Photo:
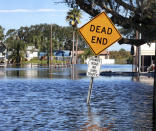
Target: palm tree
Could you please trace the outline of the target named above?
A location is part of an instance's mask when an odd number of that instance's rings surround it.
[[[76,63],[75,62],[74,57],[74,47],[75,33],[76,28],[77,30],[77,26],[80,22],[80,19],[82,15],[81,14],[80,10],[77,8],[73,8],[71,11],[70,9],[68,13],[67,11],[67,14],[66,19],[73,28],[73,45],[72,49],[73,47],[72,52],[72,64]],[[79,43],[77,42],[76,42],[77,44]],[[76,46],[77,48],[77,45]],[[77,55],[77,52],[76,53]]]

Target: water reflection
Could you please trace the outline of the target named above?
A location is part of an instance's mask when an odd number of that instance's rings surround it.
[[[87,123],[84,124],[80,130],[81,131],[108,131],[113,127],[112,123],[110,123],[106,126],[108,127],[102,127],[100,126],[101,124],[99,116],[94,113],[91,111],[91,108],[88,104],[87,108],[88,106],[88,110]],[[105,123],[105,121],[102,122]]]
[[[154,82],[154,77],[150,76],[135,76],[131,78],[133,79],[131,80],[145,84],[147,84],[153,86]]]
[[[65,68],[61,68],[49,67],[46,65],[39,66],[41,65],[26,64],[28,65],[18,66],[11,66],[6,68],[2,67],[0,69],[0,78],[12,77],[29,78],[48,78],[55,79],[62,78],[75,80],[83,78],[87,78],[85,74],[87,69],[87,65],[72,65],[71,67]],[[101,71],[105,71],[109,70],[116,71],[122,70],[123,71],[129,71],[131,70],[131,66],[126,66],[128,65],[123,66],[119,65],[110,66],[106,65],[101,67]],[[153,77],[149,76],[135,76],[130,78],[132,78],[133,82],[134,81],[140,82],[146,84],[153,85],[153,81],[154,81]],[[116,79],[116,77],[125,79],[129,78],[131,77],[128,77],[116,76],[115,78]],[[104,76],[110,78],[114,78],[113,76]]]
[[[80,70],[79,67],[81,66],[77,65],[72,65],[71,67],[65,68],[61,68],[49,67],[45,65],[45,66],[36,65],[36,66],[31,65],[27,64],[29,65],[25,65],[19,68],[20,67],[12,67],[0,69],[1,75],[1,77],[5,76],[9,77],[13,77],[30,78],[59,78],[74,79],[78,79],[82,77],[85,77],[80,75],[78,75],[82,72],[86,72],[86,70]]]

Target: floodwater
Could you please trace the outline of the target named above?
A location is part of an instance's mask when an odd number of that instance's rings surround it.
[[[86,101],[90,79],[90,78],[80,74],[86,72],[87,66],[85,65],[75,65],[74,68],[50,68],[43,66],[28,65],[23,67],[1,67],[0,70],[0,131],[151,131],[153,126],[152,123],[152,103],[153,87],[151,83],[143,82],[139,79],[128,76],[124,77],[120,76],[102,76],[94,79],[90,106],[87,106]],[[106,65],[101,67],[101,71],[131,71],[131,65]],[[147,82],[147,79],[152,79],[153,78],[145,78]]]

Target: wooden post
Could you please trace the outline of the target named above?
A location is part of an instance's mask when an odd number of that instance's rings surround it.
[[[135,72],[138,72],[138,47],[136,45],[136,49],[135,62]]]
[[[138,50],[138,73],[142,72],[141,71],[141,47],[139,45]]]
[[[90,99],[92,91],[93,81],[94,77],[91,77],[90,84],[88,92],[87,102],[88,106],[90,103]]]
[[[141,67],[143,73],[145,71],[144,68],[144,55],[142,55],[142,61],[141,59],[142,63],[142,69]]]
[[[72,55],[72,64],[74,64],[74,46],[75,36],[75,32],[73,28],[73,42]]]
[[[133,63],[132,61],[132,72],[135,72],[135,56],[133,56],[132,59]]]
[[[51,28],[50,41],[50,65],[52,65],[52,25],[51,23]]]
[[[76,39],[76,57],[75,64],[77,64],[77,60],[78,56],[77,57],[78,53],[78,34],[77,32]]]
[[[138,47],[137,45],[136,50],[136,73],[137,71],[139,75],[140,72],[140,69],[141,65],[140,67],[141,63],[140,65],[141,61],[140,57],[141,55],[140,56],[141,51],[140,50],[140,46]],[[136,31],[136,39],[140,39],[140,35],[138,31]]]
[[[153,128],[156,129],[156,69],[155,69],[154,74],[154,80],[153,93]],[[155,45],[155,60],[154,58],[155,62],[154,61],[155,64],[155,68],[156,68],[156,42]]]
[[[139,46],[138,51],[138,73],[142,72],[141,71],[141,62],[142,64],[141,57],[141,46]],[[138,39],[141,39],[141,33],[138,34]]]

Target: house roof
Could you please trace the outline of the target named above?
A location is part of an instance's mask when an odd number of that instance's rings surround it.
[[[66,50],[57,50],[59,51],[54,51],[54,56],[70,56],[70,51]]]
[[[84,51],[78,51],[77,54],[79,55],[84,53]]]
[[[105,50],[101,52],[100,55],[109,55],[109,51],[107,50]]]
[[[84,51],[77,51],[77,54],[80,55],[84,53]],[[76,51],[73,52],[76,53]],[[72,51],[71,52],[72,54]]]

